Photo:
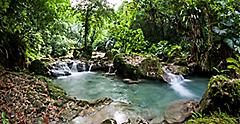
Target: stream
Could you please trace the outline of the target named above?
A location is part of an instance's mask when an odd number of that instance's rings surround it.
[[[205,90],[207,86],[209,80],[206,78],[196,77],[192,77],[189,79],[184,79],[180,84],[174,84],[157,81],[151,80],[144,80],[138,84],[127,84],[123,83],[120,79],[114,76],[109,78],[102,73],[94,72],[85,71],[87,72],[75,72],[70,76],[60,77],[54,81],[57,85],[64,89],[69,95],[75,97],[79,99],[93,100],[101,98],[106,97],[112,98],[114,101],[118,101],[122,102],[129,103],[133,106],[134,111],[141,115],[146,116],[150,116],[143,114],[161,115],[169,104],[170,103],[176,100],[183,99],[194,99],[199,101]]]

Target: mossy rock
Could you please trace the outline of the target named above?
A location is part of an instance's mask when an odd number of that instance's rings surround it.
[[[118,54],[117,56],[116,54],[113,60],[113,63],[114,67],[117,71],[117,73],[115,73],[123,78],[129,78],[135,80],[139,79],[142,75],[142,74],[138,67],[130,64],[127,64],[124,60],[124,56],[122,54]]]
[[[114,57],[114,53],[111,51],[107,51],[109,52],[106,52],[105,56],[108,60],[112,60]]]
[[[161,63],[159,58],[149,57],[145,59],[140,63],[139,67],[141,72],[145,78],[161,79],[162,79],[162,76],[164,72],[163,72]]]
[[[205,114],[209,115],[214,112],[222,112],[226,113],[230,115],[236,116],[240,116],[240,106],[239,108],[240,102],[240,79],[230,79],[222,75],[220,75],[212,77],[209,83],[208,88],[203,97],[200,103],[200,111]]]
[[[190,71],[189,67],[185,66],[175,65],[168,64],[170,65],[167,65],[171,72],[178,75],[180,74],[183,75],[189,75],[191,71]]]
[[[47,75],[48,70],[47,66],[41,61],[39,60],[35,60],[33,61],[32,61],[29,67],[29,71],[32,72],[37,75]]]

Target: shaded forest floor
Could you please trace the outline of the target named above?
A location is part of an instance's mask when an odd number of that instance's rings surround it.
[[[87,114],[92,112],[97,106],[103,106],[111,103],[112,101],[109,99],[104,99],[95,101],[91,103],[91,102],[80,100],[76,100],[67,96],[65,92],[60,88],[52,84],[50,80],[44,77],[38,76],[32,76],[28,74],[23,73],[10,72],[0,68],[0,111],[2,115],[0,122],[19,123],[30,123],[28,124],[35,123],[65,123],[69,122],[73,119],[78,116],[83,116]]]

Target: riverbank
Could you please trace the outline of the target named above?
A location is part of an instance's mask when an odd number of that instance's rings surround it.
[[[20,73],[7,71],[2,69],[0,72],[0,89],[1,87],[0,94],[1,94],[0,99],[0,111],[2,115],[0,121],[6,124],[11,123],[26,123],[30,124],[35,123],[68,123],[76,117],[85,115],[91,113],[97,106],[99,110],[106,105],[110,104],[113,101],[110,99],[105,99],[97,100],[92,102],[81,100],[76,100],[66,95],[65,91],[51,83],[51,80],[41,76],[33,76],[20,71]]]

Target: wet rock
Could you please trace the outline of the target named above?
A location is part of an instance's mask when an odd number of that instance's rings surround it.
[[[164,122],[169,124],[182,123],[188,119],[190,116],[191,118],[192,113],[197,111],[199,110],[199,106],[198,102],[197,102],[193,100],[181,100],[174,102],[169,105],[164,114],[164,119],[163,124]]]
[[[92,64],[90,65],[91,69],[91,71],[98,71],[102,70],[102,64],[101,64],[97,62],[97,63]]]
[[[72,74],[68,71],[67,71],[59,70],[61,71],[57,70],[50,70],[50,72],[51,76],[56,77],[64,76],[68,76]]]
[[[112,119],[108,119],[104,121],[100,124],[117,124],[116,120]]]
[[[240,100],[240,79],[230,79],[222,75],[218,75],[211,78],[209,83],[208,88],[201,100],[200,103],[200,111],[205,114],[209,115],[212,113],[221,111],[222,112],[238,117],[240,116],[239,111],[240,113],[240,106],[239,108]]]
[[[68,67],[66,63],[55,63],[57,64],[53,64],[52,68],[54,68],[49,71],[51,76],[56,77],[62,76],[66,76],[71,75],[71,71],[69,67]]]
[[[106,73],[103,75],[108,76],[115,76],[117,74],[113,73]]]
[[[79,62],[75,62],[75,65],[78,72],[86,71],[89,69],[87,67],[89,66],[84,62],[77,61]],[[71,68],[72,70],[72,66],[68,66]]]
[[[140,83],[141,80],[137,80],[127,79],[123,79],[123,82],[129,84],[136,84]]]

